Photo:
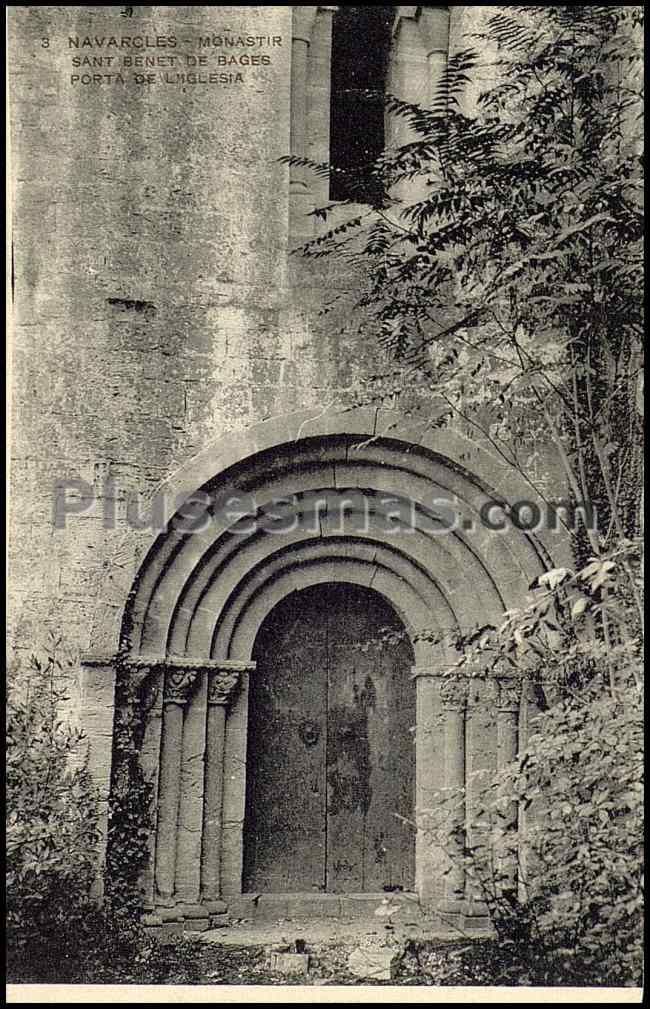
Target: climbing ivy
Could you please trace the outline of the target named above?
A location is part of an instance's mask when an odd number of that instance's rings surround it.
[[[153,785],[145,776],[140,758],[148,713],[156,695],[157,685],[146,680],[138,682],[129,671],[124,662],[118,657],[116,682],[115,717],[106,870],[106,895],[113,905],[138,915],[143,911],[142,875],[148,865],[150,854],[150,839],[154,828]]]

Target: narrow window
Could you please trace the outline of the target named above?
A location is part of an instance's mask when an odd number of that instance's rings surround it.
[[[367,171],[384,149],[384,97],[394,11],[393,6],[344,6],[334,14],[332,46],[332,81],[330,137],[330,198],[335,200],[352,199],[358,202],[374,201],[380,187],[367,178]]]

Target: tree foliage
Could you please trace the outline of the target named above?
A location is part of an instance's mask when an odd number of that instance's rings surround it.
[[[485,89],[470,112],[463,105],[464,84],[482,71],[476,49],[452,56],[435,102],[427,109],[389,97],[387,112],[408,122],[413,139],[367,168],[383,180],[383,204],[323,232],[302,250],[307,256],[333,253],[358,269],[366,283],[357,303],[365,330],[388,349],[391,365],[365,393],[379,400],[417,386],[456,420],[463,419],[514,465],[532,475],[527,460],[540,435],[552,441],[564,463],[566,479],[577,500],[597,500],[601,509],[601,544],[593,536],[587,546],[593,553],[638,530],[639,414],[637,404],[642,348],[642,193],[638,77],[640,69],[640,7],[495,7],[485,37],[500,46],[497,83]],[[332,208],[319,210],[327,221]]]

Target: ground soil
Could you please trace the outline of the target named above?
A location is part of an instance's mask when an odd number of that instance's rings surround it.
[[[175,984],[338,985],[383,984],[428,986],[443,985],[492,984],[495,973],[495,944],[491,939],[461,937],[457,934],[425,934],[422,928],[398,928],[388,936],[382,927],[373,923],[314,920],[297,922],[283,921],[264,923],[242,922],[233,927],[197,934],[169,944],[169,977],[164,983]],[[360,947],[377,947],[389,942],[404,952],[392,982],[361,979],[350,973],[347,963],[351,952]],[[269,965],[271,948],[287,945],[293,949],[296,939],[304,941],[310,957],[310,970],[307,977],[290,977],[273,972]]]

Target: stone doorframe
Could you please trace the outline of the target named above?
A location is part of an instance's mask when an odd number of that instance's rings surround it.
[[[96,703],[86,707],[86,726],[92,730],[91,773],[104,781],[103,828],[105,832],[113,730],[113,696],[117,669],[143,702],[148,714],[140,763],[157,796],[157,826],[150,843],[150,864],[142,879],[145,912],[163,915],[164,920],[191,920],[196,924],[224,911],[229,897],[240,895],[246,777],[246,733],[249,679],[255,672],[255,663],[228,660],[200,661],[168,657],[161,659],[141,657],[133,660],[87,658],[83,664],[86,699]],[[416,890],[423,905],[448,915],[481,918],[486,912],[460,869],[444,874],[446,866],[428,840],[426,828],[427,813],[439,788],[465,790],[472,758],[471,716],[477,702],[476,680],[448,668],[417,666],[412,669],[416,685],[416,823]],[[515,758],[522,725],[522,683],[508,678],[495,680],[488,697],[496,703],[497,769]],[[460,803],[455,810],[458,826],[465,827],[466,808]]]
[[[431,497],[453,496],[474,516],[487,499],[523,499],[531,491],[480,445],[450,431],[414,431],[391,411],[358,410],[314,415],[313,411],[265,423],[216,443],[180,472],[174,486],[188,494],[199,488],[217,500],[230,487],[251,489],[259,504],[292,495],[297,514],[310,494],[354,488],[358,508],[382,494],[399,494],[413,502],[413,533],[391,537],[370,507],[368,525],[361,532],[352,514],[325,516],[315,531],[300,528],[279,538],[258,533],[236,537],[215,504],[208,536],[184,536],[173,530],[133,544],[133,556],[145,557],[138,570],[126,575],[120,611],[110,605],[96,627],[98,644],[121,612],[121,636],[111,649],[84,658],[81,671],[81,713],[90,745],[90,766],[101,793],[104,836],[110,785],[117,676],[125,677],[146,694],[149,709],[141,755],[142,766],[154,786],[159,824],[151,840],[151,866],[143,882],[149,906],[200,918],[212,903],[241,893],[248,689],[255,638],[266,615],[288,593],[316,583],[339,581],[369,586],[383,595],[401,619],[414,646],[416,691],[416,814],[420,825],[437,789],[465,784],[489,747],[500,764],[515,752],[520,725],[519,703],[505,684],[492,699],[450,673],[459,657],[432,646],[426,631],[497,620],[545,567],[552,566],[545,536],[491,537],[478,524],[470,535],[462,528],[442,538],[430,532]],[[436,907],[465,901],[465,881],[449,878],[442,888],[441,868],[421,825],[416,838],[416,888],[422,902]],[[487,740],[481,712],[496,707],[494,739]],[[489,490],[497,479],[500,493]]]

